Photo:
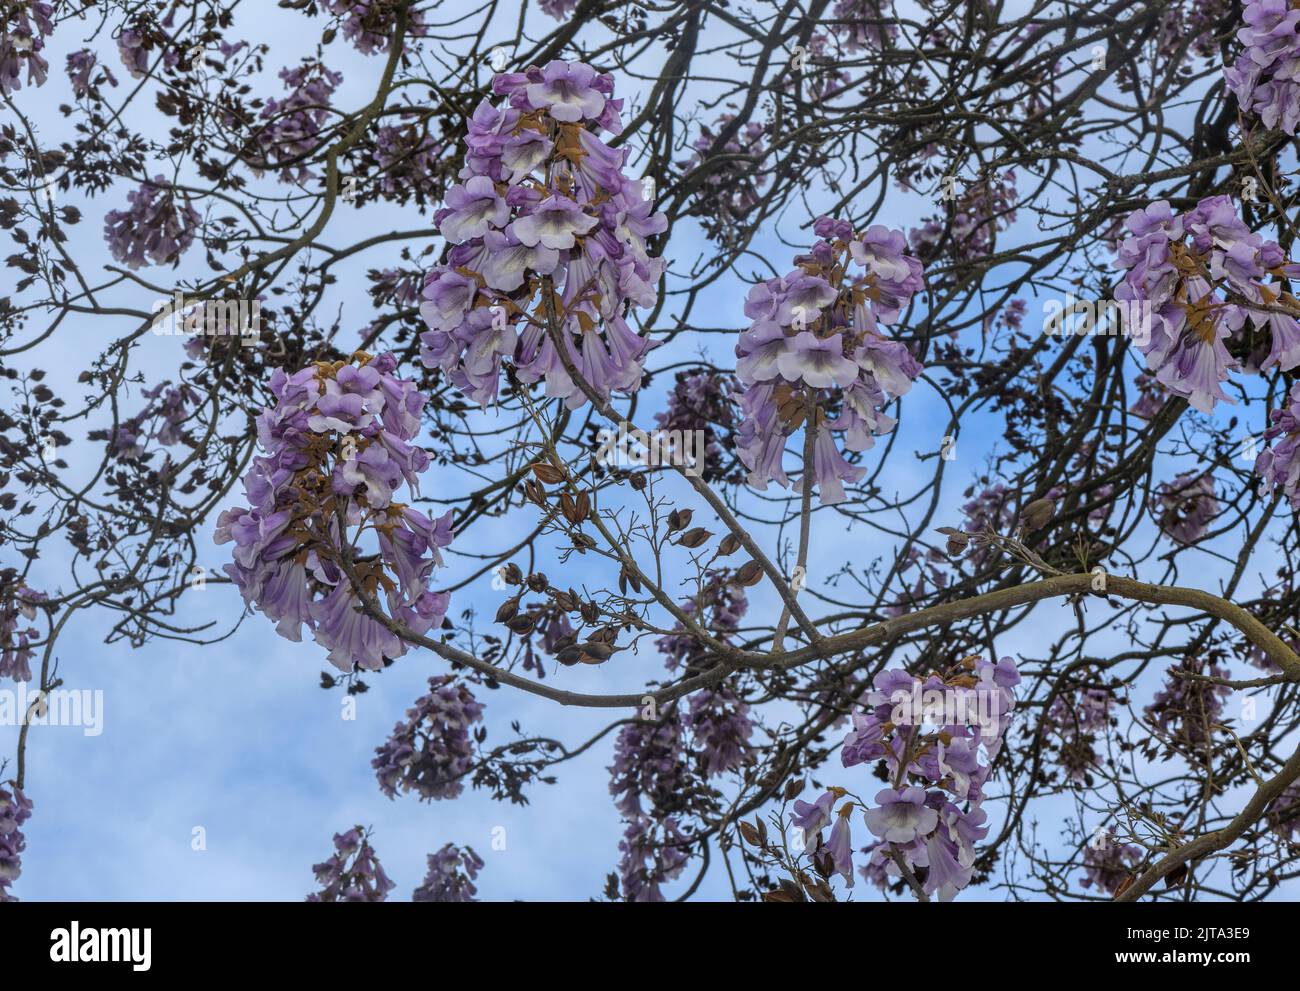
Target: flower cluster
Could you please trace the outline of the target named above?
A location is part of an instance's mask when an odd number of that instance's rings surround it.
[[[1214,480],[1211,474],[1196,475],[1190,472],[1180,474],[1171,481],[1159,484],[1155,493],[1157,523],[1163,533],[1179,544],[1190,544],[1200,540],[1205,534],[1211,521],[1221,513],[1221,505],[1216,496]]]
[[[1119,246],[1117,266],[1127,270],[1114,294],[1117,301],[1137,303],[1151,312],[1151,327],[1145,341],[1135,338],[1158,382],[1202,412],[1211,413],[1217,401],[1233,402],[1219,387],[1241,365],[1229,352],[1225,342],[1241,333],[1247,319],[1271,335],[1271,348],[1260,370],[1276,366],[1286,372],[1300,364],[1300,323],[1286,312],[1275,312],[1281,303],[1300,312],[1300,302],[1280,285],[1263,281],[1268,277],[1283,279],[1300,276],[1300,265],[1289,263],[1281,247],[1250,231],[1238,216],[1228,195],[1205,198],[1187,214],[1175,215],[1164,200],[1130,214],[1124,224],[1131,233]]]
[[[749,708],[725,683],[712,690],[707,689],[697,692],[691,697],[689,710],[684,719],[685,725],[692,731],[693,749],[703,764],[705,775],[712,777],[737,769],[750,761],[753,725],[749,718]]]
[[[192,245],[195,230],[200,226],[201,218],[192,206],[178,196],[174,188],[160,174],[151,181],[145,180],[138,189],[128,194],[129,209],[113,210],[106,215],[104,230],[109,249],[114,258],[133,270],[148,264],[178,263],[180,256]]]
[[[0,785],[0,902],[13,902],[18,900],[6,889],[21,875],[21,855],[26,846],[21,827],[30,817],[32,804],[15,785],[12,792]]]
[[[863,876],[876,880],[903,877],[900,861],[926,892],[948,901],[970,882],[974,873],[975,844],[987,836],[984,787],[1003,740],[1014,699],[1011,690],[1021,679],[1011,658],[993,662],[972,657],[962,661],[944,676],[931,675],[923,680],[898,667],[877,674],[840,752],[844,767],[884,760],[892,785],[876,793],[872,806],[850,801],[841,806],[828,842],[822,839],[821,830],[831,823],[834,802],[848,793],[834,787],[814,803],[796,802],[793,823],[803,829],[809,854],[827,858],[851,888],[854,879],[850,818],[860,804],[867,827],[876,838]]]
[[[390,738],[377,751],[373,763],[382,793],[393,799],[398,791],[415,792],[425,801],[456,798],[463,790],[462,778],[471,770],[475,747],[470,727],[481,720],[484,709],[465,685],[448,675],[429,679],[429,693],[416,700],[413,708],[407,710],[407,720],[396,725]]]
[[[22,73],[25,65],[28,85],[41,86],[47,78],[48,63],[41,55],[46,39],[54,30],[52,5],[38,0],[30,0],[17,4],[6,4],[4,25],[0,25],[0,95],[9,95],[23,86]]]
[[[1245,0],[1242,25],[1237,32],[1237,38],[1246,48],[1233,65],[1224,69],[1225,80],[1243,112],[1257,114],[1268,128],[1278,127],[1293,136],[1300,122],[1300,24],[1300,12],[1286,0]]]
[[[481,102],[469,122],[465,168],[434,219],[451,247],[446,261],[428,273],[421,313],[430,330],[421,335],[424,364],[442,369],[461,392],[485,406],[496,397],[503,358],[510,360],[521,383],[545,382],[546,395],[577,409],[588,398],[566,369],[565,359],[603,400],[614,390],[632,393],[641,386],[643,357],[655,343],[634,333],[624,319],[630,308],[654,306],[664,261],[648,256],[646,238],[666,230],[666,220],[622,173],[629,151],[607,147],[597,133],[619,133],[621,101],[613,98],[613,79],[581,63],[551,62],[542,68],[496,76],[493,91],[508,98],[502,108]]]
[[[1085,888],[1094,888],[1113,897],[1143,859],[1143,850],[1134,844],[1120,844],[1111,832],[1100,834],[1085,849],[1083,857],[1084,877],[1080,884]]]
[[[752,287],[744,311],[753,322],[736,344],[737,374],[745,388],[739,400],[744,416],[737,438],[740,459],[750,471],[749,483],[764,490],[770,480],[789,486],[782,462],[787,438],[801,425],[815,432],[812,474],[823,504],[844,500],[843,481],[857,482],[867,470],[846,462],[832,435],[841,432],[846,450],[860,453],[874,445],[873,435],[888,433],[897,422],[881,411],[891,398],[905,394],[922,369],[906,346],[880,334],[879,324],[896,321],[924,282],[922,264],[906,254],[903,233],[877,225],[858,235],[847,221],[821,217],[813,227],[819,239],[809,254],[795,258],[796,270]],[[850,277],[849,261],[863,269]]]
[[[310,902],[381,902],[386,900],[388,893],[395,885],[387,876],[361,827],[356,827],[344,833],[334,835],[335,853],[327,860],[313,866],[313,872],[323,890],[309,895],[306,900]]]
[[[462,850],[449,842],[436,853],[427,855],[428,873],[422,884],[413,893],[412,900],[416,902],[468,902],[476,900],[477,889],[474,882],[485,862],[468,846]]]
[[[639,721],[625,725],[617,737],[609,791],[628,826],[619,847],[621,854],[619,869],[624,895],[628,901],[664,901],[660,885],[679,876],[688,861],[678,815],[686,805],[690,779],[682,736],[682,723],[674,712],[657,722]]]
[[[1180,677],[1173,670],[1181,670],[1197,675],[1226,679],[1228,671],[1211,661],[1207,666],[1201,661],[1185,659],[1180,669],[1170,669],[1162,690],[1156,692],[1152,703],[1144,708],[1144,713],[1159,729],[1166,742],[1175,749],[1184,747],[1201,748],[1211,741],[1214,727],[1221,721],[1224,701],[1230,693],[1230,688],[1197,678]]]
[[[16,682],[30,681],[32,677],[30,662],[33,656],[32,644],[40,635],[34,627],[19,629],[20,620],[34,620],[36,616],[36,604],[45,600],[47,596],[18,583],[8,585],[0,602],[0,679],[10,678]]]
[[[342,82],[342,74],[326,68],[320,61],[308,61],[298,67],[281,69],[279,76],[290,93],[282,100],[268,99],[260,114],[261,122],[254,135],[252,148],[245,152],[244,158],[255,169],[278,168],[281,181],[303,183],[313,174],[303,163],[319,146],[331,114],[330,105],[334,91]]]
[[[379,592],[383,590],[389,616],[420,636],[442,625],[450,595],[429,590],[429,577],[451,539],[451,512],[434,521],[392,497],[403,481],[416,494],[417,476],[429,466],[428,454],[410,443],[418,433],[425,398],[411,382],[395,377],[396,359],[391,353],[374,357],[359,351],[350,362],[319,362],[291,374],[276,368],[269,385],[276,402],[257,417],[258,442],[267,455],[256,459],[243,484],[252,507],[224,510],[217,523],[216,543],[234,542],[234,561],[225,567],[247,602],[277,623],[277,633],[297,643],[305,622],[334,665],[347,673],[356,666],[375,671],[406,652],[406,643],[382,623],[368,615],[346,571],[348,559],[370,602],[382,609]],[[364,555],[359,541],[372,530],[377,552]]]
[[[688,431],[702,431],[704,453],[703,464],[699,466],[701,477],[706,483],[727,480],[723,443],[733,433],[735,412],[731,396],[735,379],[717,372],[703,370],[696,372],[677,372],[673,390],[669,393],[667,410],[655,414],[656,428],[663,431],[681,431],[685,437]]]
[[[342,18],[342,29],[344,38],[352,43],[362,54],[369,55],[387,52],[396,30],[398,8],[402,6],[400,0],[325,0],[325,7],[330,13]],[[424,31],[423,13],[414,4],[408,8],[406,33],[408,37],[419,37]]]
[[[177,6],[173,4],[160,21],[155,21],[147,14],[137,17],[118,33],[116,41],[120,59],[132,78],[141,79],[148,75],[150,58],[155,49],[160,50],[162,54],[161,64],[166,69],[175,69],[181,62],[180,52],[167,33],[173,28]]]
[[[1095,687],[1064,691],[1056,696],[1047,712],[1043,727],[1044,733],[1052,739],[1058,761],[1070,779],[1090,784],[1089,772],[1099,764],[1095,748],[1096,737],[1107,730],[1111,722],[1111,710],[1116,700],[1109,689]]]
[[[98,85],[105,81],[115,87],[119,84],[117,79],[106,65],[101,66],[98,62],[96,54],[91,49],[82,49],[67,56],[66,68],[75,96],[79,98],[94,94]],[[102,77],[93,77],[97,68],[103,72]]]
[[[1266,444],[1282,437],[1279,443],[1260,451],[1253,470],[1262,477],[1262,491],[1270,498],[1279,487],[1293,510],[1300,510],[1300,383],[1294,383],[1291,388],[1286,405],[1271,412],[1269,426],[1264,435]]]

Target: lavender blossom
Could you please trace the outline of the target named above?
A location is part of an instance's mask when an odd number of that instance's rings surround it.
[[[358,826],[346,832],[334,836],[335,853],[327,860],[313,866],[313,872],[323,890],[309,895],[306,900],[310,902],[382,902],[395,885],[386,875],[362,827]]]
[[[21,855],[25,848],[25,840],[21,827],[31,816],[32,802],[26,798],[21,789],[14,786],[12,792],[0,785],[0,902],[15,902],[19,900],[8,889],[21,874]]]
[[[460,392],[485,406],[496,398],[503,362],[509,362],[524,385],[545,381],[545,394],[577,409],[589,399],[567,370],[572,366],[600,398],[640,388],[644,356],[656,343],[636,334],[624,320],[629,307],[653,307],[664,262],[649,256],[645,239],[666,229],[666,221],[642,195],[642,187],[623,176],[628,150],[608,148],[598,134],[619,131],[622,101],[613,98],[613,80],[583,64],[554,61],[543,67],[495,77],[494,92],[507,98],[504,107],[482,102],[470,120],[463,182],[447,191],[445,208],[434,216],[441,232],[453,246],[446,261],[427,275],[421,312],[429,330],[421,335],[424,365],[441,369]],[[555,288],[555,294],[537,292],[546,284]]]
[[[406,652],[406,643],[383,624],[368,615],[339,559],[345,554],[375,606],[419,636],[442,625],[450,595],[429,589],[431,571],[443,562],[439,550],[451,544],[451,511],[436,521],[393,499],[402,483],[418,495],[417,476],[430,465],[427,453],[411,444],[418,432],[425,398],[411,382],[395,377],[396,358],[388,353],[375,358],[359,351],[350,362],[320,362],[291,374],[276,368],[269,385],[277,403],[263,411],[257,422],[259,443],[268,456],[256,458],[244,481],[251,507],[230,509],[220,515],[214,540],[234,543],[234,561],[224,567],[248,603],[276,622],[279,635],[298,643],[305,623],[335,666],[346,673],[356,666],[375,671]],[[375,534],[374,553],[367,556],[357,542],[366,531]]]
[[[428,854],[428,873],[422,884],[413,893],[412,900],[416,902],[467,902],[476,901],[477,888],[473,882],[484,865],[483,860],[468,846],[462,850],[450,842],[436,853]]]
[[[1278,488],[1293,510],[1300,510],[1300,382],[1292,385],[1287,402],[1282,408],[1273,410],[1270,415],[1270,425],[1263,436],[1266,443],[1280,439],[1278,443],[1264,449],[1257,458],[1253,471],[1262,477],[1261,491],[1270,498]]]
[[[134,270],[148,264],[178,264],[180,256],[189,248],[201,223],[201,217],[188,202],[180,198],[174,188],[159,174],[151,181],[145,180],[138,189],[128,194],[129,209],[109,211],[105,219],[105,235],[112,257]]]
[[[463,778],[472,770],[475,746],[470,727],[481,721],[484,709],[465,685],[447,675],[429,679],[429,693],[416,700],[414,707],[407,711],[407,720],[396,725],[390,738],[376,750],[377,757],[372,761],[382,792],[391,799],[400,791],[415,791],[423,801],[456,798],[463,790]]]
[[[843,483],[860,481],[867,469],[847,463],[833,437],[842,432],[845,451],[867,451],[874,443],[874,436],[890,432],[896,422],[881,411],[891,398],[904,394],[922,370],[907,347],[880,334],[879,324],[895,321],[923,283],[922,265],[906,254],[903,234],[877,225],[858,235],[847,222],[822,216],[813,228],[820,238],[808,254],[794,259],[800,268],[752,287],[744,311],[753,322],[736,343],[737,375],[745,387],[740,399],[744,418],[737,436],[740,459],[750,471],[749,483],[762,491],[771,480],[786,487],[789,483],[782,464],[785,442],[800,426],[815,431],[812,476],[801,484],[817,484],[822,503],[836,503],[845,499]],[[848,277],[850,259],[865,271]],[[841,271],[846,274],[834,286],[829,279]]]
[[[4,23],[0,25],[0,95],[8,96],[23,86],[22,74],[25,67],[27,85],[41,86],[47,78],[48,63],[42,56],[46,38],[53,32],[53,5],[39,0],[27,0],[19,3],[6,5]]]

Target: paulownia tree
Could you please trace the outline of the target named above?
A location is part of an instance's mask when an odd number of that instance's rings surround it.
[[[1300,333],[1295,234],[1300,6],[1284,0],[864,0],[466,3],[437,0],[125,0],[4,0],[0,55],[0,225],[12,243],[0,313],[0,357],[13,394],[0,414],[0,675],[46,698],[76,672],[57,662],[59,637],[91,610],[111,617],[110,640],[201,652],[243,622],[320,650],[324,690],[357,694],[394,663],[428,669],[428,683],[372,759],[382,795],[450,802],[470,787],[519,804],[594,747],[608,754],[610,795],[625,825],[605,898],[690,898],[713,871],[740,900],[995,897],[1054,899],[1265,898],[1300,873],[1300,603],[1293,582],[1300,535]],[[30,719],[20,719],[0,796],[0,898],[9,899],[42,783],[27,776]],[[312,899],[381,900],[393,889],[365,828],[342,823]],[[607,715],[594,737],[494,720],[490,696],[499,689]],[[448,836],[414,898],[471,900],[484,859]],[[191,609],[197,582],[223,597],[217,619]],[[198,565],[216,543],[229,557],[218,575]]]

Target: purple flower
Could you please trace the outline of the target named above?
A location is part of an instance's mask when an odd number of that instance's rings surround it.
[[[605,146],[598,133],[617,129],[621,101],[613,99],[613,81],[582,64],[557,62],[495,77],[493,91],[507,98],[502,108],[480,103],[469,122],[463,183],[448,191],[445,208],[434,214],[442,234],[453,246],[445,262],[428,273],[421,312],[429,330],[421,336],[421,359],[427,366],[441,369],[458,391],[485,406],[495,399],[503,366],[509,364],[524,385],[545,382],[545,394],[577,409],[588,401],[587,393],[569,374],[573,367],[595,393],[607,399],[613,391],[633,392],[640,388],[644,356],[656,343],[635,333],[626,320],[633,307],[653,307],[665,262],[649,257],[646,239],[666,230],[666,218],[654,213],[639,187],[621,174],[628,152]],[[548,282],[555,294],[538,292]]]
[[[891,431],[896,422],[881,411],[891,398],[905,393],[922,369],[905,346],[880,334],[880,322],[895,320],[923,282],[921,263],[906,255],[903,234],[875,225],[858,238],[847,221],[819,217],[814,232],[834,239],[817,241],[810,253],[795,259],[800,268],[782,278],[770,279],[751,288],[744,309],[753,322],[736,343],[737,376],[745,388],[739,398],[744,416],[736,438],[739,458],[749,470],[749,483],[762,491],[772,479],[784,486],[790,484],[782,465],[785,442],[800,426],[815,431],[811,484],[817,484],[823,504],[844,500],[843,482],[857,483],[867,471],[846,461],[833,435],[843,434],[843,448],[858,453],[872,446],[874,436]],[[865,274],[847,276],[849,260],[865,269]],[[827,414],[827,407],[840,411],[836,418]]]
[[[313,866],[313,872],[322,889],[309,895],[306,900],[310,902],[384,902],[395,884],[386,875],[362,827],[358,826],[346,832],[334,835],[335,854],[325,861]]]
[[[1270,498],[1279,487],[1293,510],[1300,510],[1300,382],[1292,385],[1287,402],[1282,408],[1273,410],[1270,417],[1271,423],[1264,436],[1267,443],[1281,438],[1278,443],[1264,449],[1257,458],[1253,471],[1262,477],[1261,491]]]
[[[0,903],[19,900],[8,889],[21,874],[21,855],[25,848],[25,840],[21,827],[30,818],[32,805],[20,789],[14,786],[12,792],[0,785]]]
[[[477,889],[474,882],[485,863],[471,847],[459,848],[449,842],[436,853],[427,855],[428,873],[421,886],[414,891],[412,900],[416,902],[470,902],[476,900]]]
[[[813,836],[830,824],[832,808],[838,792],[832,790],[824,793],[813,803],[807,803],[800,800],[795,800],[791,823],[802,830],[806,839]]]
[[[41,55],[46,39],[54,30],[52,18],[54,11],[52,4],[35,0],[17,4],[6,4],[3,23],[0,27],[0,94],[8,95],[23,87],[22,73],[25,66],[29,85],[41,86],[47,78],[48,63]]]
[[[555,120],[569,123],[599,119],[605,108],[606,98],[596,85],[598,77],[595,71],[583,63],[568,63],[554,59],[543,68],[540,79],[528,83],[524,91],[531,108],[547,110]]]
[[[126,211],[114,210],[106,214],[104,231],[113,258],[134,270],[148,264],[178,263],[180,257],[193,242],[195,230],[202,224],[199,215],[189,203],[179,198],[175,190],[159,174],[154,180],[143,182],[137,190],[128,194],[129,207]]]
[[[35,620],[37,604],[46,600],[47,594],[33,591],[20,581],[5,586],[0,602],[0,679],[9,678],[17,682],[26,682],[32,679],[30,663],[34,655],[33,645],[39,640],[39,631],[33,627],[19,628],[20,620]]]
[[[383,623],[367,614],[350,578],[338,562],[344,552],[354,561],[354,572],[376,607],[419,636],[443,623],[450,596],[430,590],[429,577],[452,538],[450,512],[436,522],[393,499],[403,482],[416,494],[418,475],[429,468],[428,454],[410,443],[416,436],[425,399],[410,382],[395,377],[396,358],[387,354],[374,358],[359,352],[353,362],[321,363],[291,374],[277,368],[268,384],[277,404],[263,410],[257,421],[259,444],[268,455],[256,458],[244,484],[252,508],[232,508],[221,513],[214,538],[217,543],[234,542],[233,562],[225,568],[248,604],[276,622],[279,634],[297,642],[304,622],[337,668],[348,673],[356,666],[375,671],[406,651],[406,643]],[[359,541],[364,533],[374,533],[378,553],[367,555]]]
[[[1232,66],[1225,68],[1224,73],[1228,88],[1235,94],[1242,112],[1258,114],[1267,128],[1279,127],[1293,137],[1300,122],[1300,86],[1297,82],[1297,74],[1300,70],[1300,11],[1291,8],[1285,0],[1245,0],[1242,25],[1236,34],[1245,49]]]
[[[455,798],[463,791],[463,778],[472,770],[475,748],[472,727],[481,720],[484,709],[465,685],[448,675],[429,679],[429,693],[416,700],[414,707],[407,711],[407,720],[397,724],[390,738],[377,751],[373,762],[382,792],[391,799],[400,791],[417,793],[421,800],[441,800]]]
[[[938,815],[934,810],[925,805],[926,793],[922,788],[906,787],[898,790],[886,788],[877,793],[874,799],[878,807],[867,809],[864,814],[867,825],[873,834],[888,842],[905,844],[925,836],[934,830],[938,823]]]

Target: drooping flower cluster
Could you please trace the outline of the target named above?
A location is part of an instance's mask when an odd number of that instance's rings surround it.
[[[1300,276],[1300,265],[1289,263],[1280,246],[1249,230],[1239,217],[1229,196],[1208,197],[1186,214],[1174,215],[1167,201],[1159,201],[1130,215],[1124,224],[1131,233],[1120,246],[1116,265],[1127,270],[1115,292],[1115,300],[1140,306],[1144,325],[1149,316],[1151,332],[1133,336],[1160,384],[1203,412],[1210,413],[1218,401],[1233,402],[1219,387],[1240,364],[1229,352],[1225,342],[1242,331],[1246,320],[1271,335],[1271,347],[1260,367],[1264,371],[1275,365],[1285,372],[1300,364],[1300,323],[1288,312],[1273,312],[1276,307],[1300,312],[1300,302],[1279,284],[1265,281]]]
[[[421,335],[423,363],[444,370],[458,390],[484,406],[496,397],[503,359],[511,361],[521,383],[545,382],[545,394],[577,409],[588,398],[569,374],[550,332],[560,341],[564,356],[598,395],[607,400],[612,391],[633,392],[641,386],[643,357],[655,343],[636,334],[624,320],[630,308],[654,306],[664,261],[649,257],[645,239],[666,229],[666,220],[623,171],[629,151],[607,147],[597,133],[619,133],[621,101],[613,98],[613,79],[581,63],[551,62],[541,68],[496,76],[493,92],[508,98],[500,109],[483,101],[470,119],[465,168],[434,219],[451,247],[446,263],[428,273],[421,313],[430,330]]]
[[[355,827],[345,833],[334,834],[335,853],[327,860],[313,866],[313,872],[323,890],[307,895],[308,902],[382,902],[395,885],[387,876],[361,827]]]
[[[948,901],[971,882],[975,863],[975,845],[989,834],[983,807],[984,786],[1002,744],[1015,698],[1010,690],[1022,680],[1009,656],[995,662],[968,657],[943,676],[931,675],[923,681],[900,667],[879,672],[839,752],[845,767],[884,760],[892,785],[876,793],[874,804],[863,807],[863,819],[876,841],[867,847],[868,861],[861,875],[875,884],[904,878],[899,860],[924,890]],[[822,829],[831,824],[833,805],[847,793],[836,786],[813,802],[795,802],[792,823],[801,828],[812,857],[830,857],[834,872],[853,888],[853,841],[850,824],[857,801],[842,804],[828,840],[822,838]]]
[[[477,889],[474,882],[485,863],[468,845],[462,850],[450,842],[437,852],[428,855],[428,873],[422,884],[413,893],[412,900],[416,902],[470,902],[476,900]]]
[[[1163,689],[1156,692],[1152,703],[1144,709],[1145,714],[1159,729],[1166,743],[1173,749],[1202,748],[1212,740],[1215,727],[1221,720],[1225,700],[1231,691],[1228,687],[1205,681],[1204,676],[1227,679],[1229,673],[1217,663],[1190,659],[1184,659],[1180,669],[1204,677],[1188,678],[1175,675],[1172,668],[1166,678]]]
[[[624,726],[617,737],[609,791],[627,825],[620,849],[619,871],[624,897],[629,901],[664,901],[660,886],[680,875],[687,861],[679,815],[687,807],[690,778],[682,736],[682,724],[676,713],[669,713],[661,721],[639,720]]]
[[[440,549],[451,544],[451,512],[434,521],[392,497],[403,482],[417,494],[417,476],[429,466],[428,454],[410,443],[418,435],[425,398],[410,381],[395,377],[396,359],[391,353],[374,357],[359,351],[350,362],[319,362],[291,374],[276,368],[269,383],[276,403],[257,417],[258,442],[267,455],[256,459],[243,484],[252,507],[223,511],[214,537],[218,544],[234,540],[234,562],[224,567],[249,604],[277,623],[277,633],[297,643],[305,623],[335,666],[348,673],[355,665],[373,671],[406,652],[406,642],[367,614],[344,568],[347,557],[370,602],[419,636],[442,625],[450,595],[429,589],[432,568],[442,564]],[[370,552],[360,540],[369,530],[376,538]]]
[[[243,158],[256,170],[278,168],[281,181],[305,183],[313,173],[304,163],[319,148],[331,114],[330,106],[334,91],[342,82],[342,74],[328,68],[319,61],[309,60],[296,67],[281,69],[279,76],[289,93],[283,100],[269,98],[260,113],[260,119]]]
[[[1080,883],[1085,888],[1094,888],[1112,897],[1118,893],[1121,886],[1143,860],[1143,850],[1136,845],[1119,843],[1113,833],[1108,832],[1099,835],[1090,841],[1083,854],[1084,877]]]
[[[1011,690],[1021,680],[1011,657],[995,662],[971,657],[962,661],[942,677],[934,673],[923,680],[898,667],[878,673],[860,711],[853,713],[852,727],[840,751],[844,767],[884,760],[892,785],[876,793],[873,806],[863,808],[864,822],[877,841],[871,848],[866,878],[902,878],[898,857],[926,892],[948,901],[970,882],[974,873],[975,844],[987,836],[984,786],[1003,741],[1015,699]],[[820,830],[830,823],[833,803],[847,793],[835,787],[813,804],[796,802],[794,824],[803,828],[808,852],[814,857],[827,855],[850,887],[853,883],[853,850],[849,825],[856,803],[848,802],[840,808],[829,841],[823,841]]]
[[[48,63],[41,55],[46,39],[54,30],[52,5],[40,0],[28,0],[19,4],[5,4],[4,23],[0,25],[0,94],[8,95],[23,87],[22,74],[25,68],[28,85],[41,86],[47,78]]]
[[[881,334],[879,325],[897,320],[923,282],[922,264],[906,254],[903,233],[877,225],[858,235],[847,221],[821,217],[813,225],[819,240],[808,254],[796,258],[796,270],[752,287],[744,309],[753,322],[737,342],[737,374],[745,388],[740,400],[744,418],[737,436],[740,458],[750,471],[749,483],[763,490],[772,479],[784,487],[790,485],[782,464],[787,439],[802,425],[815,431],[813,476],[822,504],[844,500],[843,481],[857,482],[867,469],[847,463],[836,444],[834,433],[842,433],[844,449],[858,453],[874,445],[874,436],[889,432],[897,422],[881,412],[890,399],[906,393],[922,369],[906,346]],[[850,276],[850,261],[863,271]]]
[[[417,793],[423,801],[456,798],[463,790],[463,778],[472,768],[475,746],[471,731],[472,724],[481,722],[484,706],[478,703],[468,687],[450,675],[429,678],[429,693],[416,700],[413,708],[407,710],[407,720],[396,725],[390,738],[376,750],[377,757],[372,760],[382,793],[393,799],[399,791]]]
[[[1291,388],[1287,402],[1282,408],[1273,410],[1270,415],[1271,422],[1264,435],[1265,443],[1282,438],[1279,442],[1260,451],[1253,470],[1262,478],[1261,490],[1270,498],[1278,487],[1293,510],[1300,511],[1300,383],[1294,383]]]
[[[36,616],[36,604],[47,599],[45,593],[36,592],[21,583],[7,584],[0,605],[0,679],[9,678],[16,682],[30,681],[32,677],[30,663],[34,654],[31,644],[39,638],[39,630],[29,626],[19,629],[21,620],[33,621]]]
[[[703,764],[706,776],[713,777],[739,768],[751,759],[750,739],[753,732],[753,725],[749,718],[749,706],[737,697],[730,687],[722,683],[715,689],[704,689],[691,696],[689,710],[684,718],[685,725],[692,731],[693,749]]]
[[[1294,136],[1300,121],[1300,12],[1286,0],[1245,0],[1242,25],[1237,32],[1237,39],[1245,48],[1233,65],[1224,69],[1225,80],[1243,112],[1257,114],[1267,128],[1277,127]]]
[[[1171,481],[1159,484],[1155,493],[1156,504],[1155,513],[1158,525],[1163,533],[1179,544],[1192,544],[1203,537],[1209,525],[1221,513],[1221,504],[1217,498],[1212,474],[1199,475],[1189,472],[1180,474]]]
[[[735,379],[720,373],[704,370],[697,372],[677,372],[674,386],[668,397],[667,410],[655,414],[656,429],[663,431],[680,431],[684,438],[688,431],[700,431],[703,438],[703,464],[698,466],[701,478],[708,483],[727,479],[723,442],[729,439],[735,427],[735,408],[731,397]]]
[[[1140,373],[1135,378],[1134,384],[1138,394],[1138,398],[1129,409],[1131,414],[1147,419],[1153,419],[1164,406],[1168,398],[1168,394],[1162,385],[1152,376],[1146,373]]]
[[[396,33],[398,8],[402,6],[401,0],[325,0],[325,7],[330,13],[342,18],[342,29],[344,38],[351,42],[362,54],[369,55],[388,52],[391,40]],[[418,37],[424,33],[423,12],[414,4],[408,6],[406,33],[407,37]]]
[[[1106,732],[1111,722],[1111,709],[1115,702],[1114,694],[1106,688],[1091,687],[1074,690],[1068,689],[1057,695],[1047,713],[1043,729],[1056,753],[1056,759],[1070,779],[1090,784],[1090,772],[1100,764],[1095,748],[1097,736]]]
[[[159,174],[151,181],[145,180],[136,191],[128,193],[129,209],[113,210],[106,215],[104,230],[109,249],[114,258],[133,270],[148,264],[178,263],[180,257],[192,244],[201,219],[197,211]]]
[[[0,902],[14,902],[19,900],[7,890],[21,874],[21,855],[25,848],[25,840],[21,828],[31,815],[32,804],[15,785],[11,791],[0,785]]]

